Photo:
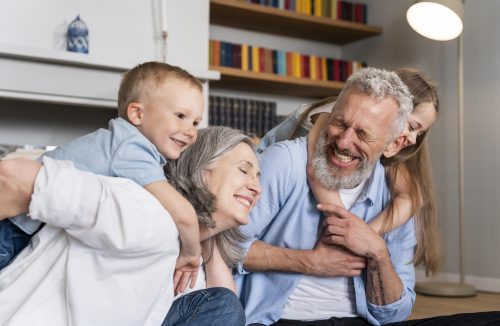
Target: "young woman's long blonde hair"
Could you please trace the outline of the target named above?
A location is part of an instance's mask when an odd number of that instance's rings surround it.
[[[409,186],[410,194],[420,194],[412,197],[412,207],[421,209],[415,209],[415,223],[417,238],[417,245],[414,260],[415,265],[425,265],[426,275],[438,273],[442,264],[441,241],[437,214],[437,203],[430,162],[428,148],[426,140],[428,129],[416,138],[416,143],[403,149],[396,155],[391,158],[382,158],[381,162],[386,168],[390,181],[395,180],[397,174],[401,175]],[[438,114],[439,110],[439,100],[436,85],[418,70],[409,68],[397,69],[396,72],[409,88],[412,95],[414,108],[423,103],[431,103]],[[390,228],[393,218],[393,205],[389,205],[390,218],[383,224],[382,231],[386,231]],[[393,183],[389,182],[391,191],[395,191]]]

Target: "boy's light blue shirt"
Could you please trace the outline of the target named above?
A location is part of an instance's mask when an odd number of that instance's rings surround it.
[[[44,154],[49,157],[60,160],[69,160],[73,162],[76,168],[101,175],[128,178],[143,186],[158,181],[166,179],[164,174],[163,167],[167,162],[154,145],[131,124],[122,118],[109,120],[108,129],[99,129],[94,132],[84,136]],[[31,219],[24,214],[11,218],[11,221],[28,234],[34,233],[40,227],[40,222]]]
[[[307,145],[306,138],[300,138],[293,141],[287,141],[275,144],[268,148],[259,158],[261,173],[262,196],[250,216],[250,223],[240,228],[251,238],[244,243],[245,255],[254,241],[259,240],[272,245],[294,249],[312,249],[317,239],[321,213],[316,209],[316,202],[308,185],[306,173],[307,155]],[[357,314],[374,325],[403,320],[410,314],[415,298],[414,288],[415,276],[412,262],[416,241],[413,220],[386,235],[385,239],[395,271],[403,281],[403,293],[399,300],[385,306],[377,306],[368,302],[365,291],[366,273],[354,278]],[[240,298],[245,310],[248,324],[254,323],[271,324],[280,319],[285,303],[301,278],[302,274],[275,272],[246,272],[240,263],[238,273],[235,277]],[[378,215],[389,202],[390,194],[385,178],[384,168],[378,162],[374,172],[367,182],[365,189],[350,211],[367,222]]]

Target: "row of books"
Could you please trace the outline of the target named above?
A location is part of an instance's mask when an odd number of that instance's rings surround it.
[[[247,71],[270,73],[279,75],[303,78],[308,78],[314,80],[337,81],[345,81],[350,75],[366,66],[366,63],[357,61],[336,59],[313,55],[302,54],[298,52],[270,49],[253,45],[243,44],[238,44],[216,40],[210,40],[209,53],[210,65],[216,66],[237,68]]]
[[[279,9],[293,11],[308,15],[351,21],[366,24],[367,22],[367,4],[355,3],[349,1],[337,0],[240,0],[242,1],[261,5],[274,7]]]
[[[277,124],[276,103],[249,99],[235,98],[221,96],[209,95],[209,125],[220,125],[234,128],[262,137]]]

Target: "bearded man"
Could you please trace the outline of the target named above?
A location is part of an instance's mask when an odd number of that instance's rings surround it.
[[[244,244],[245,253],[236,277],[240,299],[245,309],[248,324],[265,325],[303,325],[358,325],[379,324],[403,320],[410,314],[415,298],[414,288],[415,276],[412,261],[416,240],[412,220],[382,237],[366,224],[379,214],[389,202],[390,196],[383,168],[379,162],[381,155],[389,157],[397,152],[396,145],[412,107],[411,97],[406,85],[393,72],[372,68],[366,68],[352,75],[339,96],[330,117],[330,123],[317,142],[313,163],[315,177],[327,188],[338,189],[345,207],[350,207],[349,211],[336,207],[328,207],[324,221],[307,181],[307,138],[300,138],[275,144],[266,150],[260,157],[262,197],[250,215],[250,223],[241,229],[250,238]],[[320,240],[324,224],[337,223],[339,217],[349,239],[342,245],[333,245]]]

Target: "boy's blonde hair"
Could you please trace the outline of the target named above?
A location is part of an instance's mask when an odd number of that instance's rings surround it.
[[[161,62],[152,61],[140,64],[125,73],[121,82],[118,94],[118,116],[128,120],[127,113],[127,107],[132,102],[141,102],[154,94],[159,86],[167,80],[174,79],[185,82],[202,92],[202,86],[198,79],[182,68]]]

